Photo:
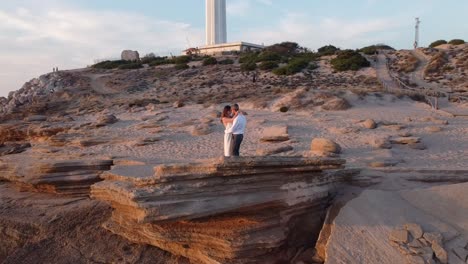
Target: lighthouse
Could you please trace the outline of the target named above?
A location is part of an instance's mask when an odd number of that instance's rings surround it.
[[[206,0],[206,44],[207,46],[211,45],[222,44],[227,42],[226,18],[226,0]]]

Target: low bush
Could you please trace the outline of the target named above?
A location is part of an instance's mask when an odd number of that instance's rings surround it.
[[[307,68],[307,69],[312,70],[318,69],[319,67],[319,65],[318,64],[314,62],[315,63],[310,63],[310,64]]]
[[[260,63],[259,68],[259,69],[264,70],[271,70],[277,68],[278,68],[278,63],[274,61],[264,61]]]
[[[369,61],[365,58],[359,53],[355,51],[351,50],[345,50],[338,52],[338,53],[337,57],[331,60],[331,63],[333,67],[336,71],[344,71],[351,70],[356,71],[364,67],[369,67],[370,65]]]
[[[249,52],[251,53],[246,53],[241,55],[239,59],[239,63],[244,63],[255,62],[257,61],[258,53],[257,53]]]
[[[299,72],[308,67],[310,61],[308,59],[302,58],[294,58],[288,63],[287,67],[288,69],[288,75],[291,75]]]
[[[262,51],[264,52],[260,53],[256,59],[257,62],[276,61],[277,62],[281,61],[282,57],[279,53],[272,51]]]
[[[377,53],[377,51],[381,49],[386,50],[394,50],[394,48],[390,46],[382,44],[377,44],[379,45],[373,45],[369,46],[359,49],[359,51],[367,55],[372,55],[376,53]]]
[[[117,68],[121,69],[139,69],[143,67],[142,63],[136,62],[132,63],[129,63],[121,65]]]
[[[188,69],[191,67],[186,63],[179,63],[177,64],[173,67],[177,70],[183,70]]]
[[[268,52],[275,53],[281,56],[290,56],[297,53],[305,48],[300,47],[298,43],[292,42],[284,42],[276,44],[266,47],[264,52]]]
[[[448,42],[448,43],[452,45],[460,45],[465,43],[465,41],[461,39],[453,39]]]
[[[320,56],[327,56],[334,55],[339,49],[336,47],[332,45],[327,45],[322,47],[317,50]]]
[[[254,71],[257,67],[256,63],[254,62],[245,62],[247,63],[242,63],[240,69],[241,67],[241,71]]]
[[[158,60],[153,60],[153,61],[149,63],[148,62],[149,66],[157,66],[162,65],[173,64],[175,63],[173,59],[163,58],[162,58]]]
[[[187,63],[191,61],[191,57],[186,55],[181,55],[183,56],[179,56],[174,58],[174,62],[177,64],[182,64]]]
[[[234,60],[230,59],[226,59],[218,61],[218,64],[225,65],[229,65],[234,64]]]
[[[216,65],[218,62],[216,58],[212,57],[208,57],[204,59],[203,60],[203,66],[214,65]]]
[[[121,60],[117,60],[115,61],[104,61],[93,65],[92,68],[101,69],[113,69],[117,68],[122,65],[127,64],[132,62]]]
[[[434,48],[440,45],[447,44],[447,41],[445,40],[439,40],[432,42],[429,46],[429,47]]]
[[[284,67],[280,67],[273,70],[272,73],[274,73],[276,75],[287,75],[288,72],[287,67],[288,66],[282,66]]]

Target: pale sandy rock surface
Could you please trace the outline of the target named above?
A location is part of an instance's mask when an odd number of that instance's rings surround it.
[[[394,191],[366,190],[357,197],[346,204],[339,212],[331,225],[330,235],[326,245],[326,263],[405,263],[406,255],[393,245],[390,240],[403,243],[411,242],[414,238],[411,234],[419,235],[422,231],[410,226],[416,224],[426,232],[423,236],[433,244],[432,248],[440,260],[447,259],[447,252],[451,252],[457,247],[451,244],[462,238],[465,242],[468,237],[468,198],[466,191],[468,184],[464,183],[412,190]],[[438,234],[440,239],[433,238]],[[404,230],[405,226],[411,231]]]

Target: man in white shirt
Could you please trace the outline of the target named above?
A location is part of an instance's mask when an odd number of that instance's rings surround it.
[[[225,132],[228,133],[232,133],[233,137],[233,141],[232,156],[239,156],[240,146],[243,140],[243,137],[245,130],[247,122],[246,118],[241,112],[239,109],[239,105],[238,104],[234,104],[232,108],[234,115],[236,115],[235,119],[234,119],[232,127],[226,130]]]

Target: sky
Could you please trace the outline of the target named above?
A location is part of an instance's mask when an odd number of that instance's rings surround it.
[[[205,0],[79,0],[0,0],[0,96],[7,96],[9,91],[20,89],[26,81],[52,71],[53,66],[62,69],[82,68],[92,64],[97,60],[119,58],[121,50],[126,49],[138,50],[141,56],[151,52],[160,55],[179,54],[184,48],[204,45]],[[414,18],[421,17],[420,44],[426,46],[438,39],[468,38],[468,0],[334,0],[227,0],[228,41],[242,41],[267,45],[285,41],[293,41],[314,50],[322,46],[330,44],[343,48],[357,48],[374,44],[384,43],[399,49],[410,49],[414,41]]]

